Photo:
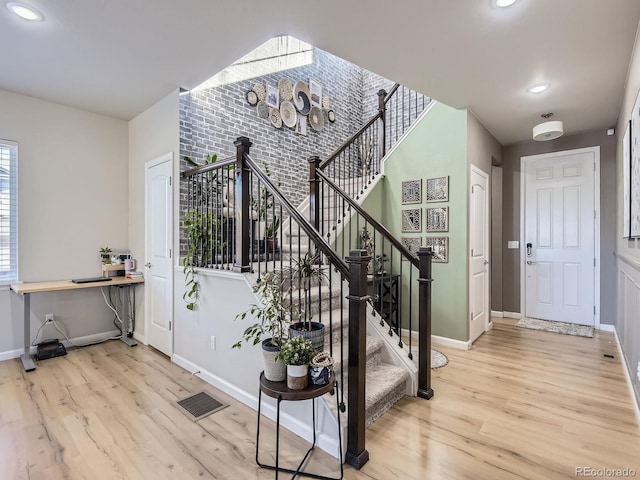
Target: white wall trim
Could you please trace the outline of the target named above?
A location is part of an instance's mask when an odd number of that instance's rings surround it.
[[[504,316],[504,312],[500,311],[495,311],[491,310],[491,315],[492,317],[503,318]]]
[[[610,324],[603,324],[601,323],[597,329],[601,331],[608,332],[615,332],[615,326]]]
[[[628,256],[618,251],[614,251],[614,256],[623,262],[632,267],[636,270],[640,272],[640,263],[638,260]]]
[[[446,337],[431,335],[432,345],[440,345],[457,349],[462,350],[469,350],[471,347],[471,342],[467,341],[463,341]],[[412,341],[415,340],[417,345],[419,337],[419,333],[413,329],[410,333],[408,329],[401,329],[401,335],[404,337],[411,335]]]
[[[503,313],[503,317],[505,318],[520,319],[523,317],[522,313],[518,312],[512,312],[504,311]]]
[[[257,412],[258,398],[212,373],[200,368],[194,363],[174,353],[171,360],[181,367],[251,408]],[[311,426],[286,413],[281,409],[280,424],[292,432],[310,442],[314,439]],[[317,446],[335,458],[339,458],[338,440],[318,431],[317,438]],[[276,408],[269,397],[263,395],[261,413],[268,418],[274,421],[276,420]],[[319,410],[330,410],[322,398],[316,405],[317,415],[327,414]],[[343,438],[343,445],[347,440]]]
[[[70,339],[72,343],[79,346],[83,346],[94,343],[101,342],[114,337],[120,336],[120,332],[116,329],[111,331],[74,338]],[[24,351],[24,347],[20,349],[11,350],[3,352],[0,352],[0,361],[8,360],[20,357]],[[75,347],[66,340],[61,340],[61,343],[68,348]],[[31,345],[30,352],[32,355],[36,353],[37,347]]]
[[[526,315],[525,282],[525,270],[524,266],[526,259],[526,248],[522,247],[526,245],[525,230],[525,196],[526,172],[525,165],[527,162],[572,154],[589,153],[593,153],[595,165],[594,180],[594,208],[596,212],[596,216],[594,226],[594,256],[596,260],[594,292],[594,304],[596,308],[596,312],[594,316],[594,327],[599,329],[600,321],[600,267],[601,263],[600,252],[600,235],[601,231],[600,222],[600,215],[601,211],[600,206],[600,146],[558,151],[550,153],[526,156],[520,158],[520,249],[520,307],[522,312]]]
[[[614,326],[613,330],[619,354],[620,354],[620,362],[621,362],[629,392],[632,402],[634,406],[634,410],[638,426],[640,427],[640,402],[636,396],[633,384],[631,373],[628,369],[625,359],[626,358],[622,349],[620,340],[618,336],[617,331]]]
[[[148,344],[146,336],[141,334],[137,332],[134,332],[133,337],[139,342],[145,345],[149,345]]]

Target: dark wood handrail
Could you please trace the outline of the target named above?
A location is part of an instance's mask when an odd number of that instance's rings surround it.
[[[181,177],[186,178],[198,174],[206,173],[206,172],[235,165],[236,160],[234,156],[232,158],[221,161],[217,161],[213,163],[200,166],[181,172]]]
[[[345,142],[332,154],[326,159],[320,163],[319,168],[324,169],[328,165],[334,161],[336,157],[346,149],[357,138],[365,132],[374,122],[380,118],[382,112],[379,112],[375,115],[362,127],[350,138]]]
[[[385,98],[384,101],[385,104],[388,103],[388,102],[398,89],[400,86],[400,84],[396,83],[392,88]]]
[[[391,234],[388,229],[370,215],[354,200],[343,190],[321,171],[317,170],[316,172],[318,176],[340,195],[350,206],[358,212],[360,216],[364,218],[366,222],[370,224],[394,246],[399,252],[417,268],[419,268],[419,262],[417,257],[410,253],[408,249]]]
[[[296,209],[273,183],[269,177],[259,168],[249,155],[245,155],[245,164],[262,183],[268,192],[281,203],[285,210],[298,224],[311,240],[320,250],[325,255],[329,258],[332,265],[340,271],[344,277],[349,277],[349,269],[345,261],[337,255],[337,254],[326,241],[300,212]]]

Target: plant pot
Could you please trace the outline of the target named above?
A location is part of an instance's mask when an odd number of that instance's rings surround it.
[[[293,338],[301,336],[311,341],[316,351],[322,351],[324,348],[324,332],[325,325],[319,322],[311,322],[311,330],[307,329],[309,322],[298,322],[290,325],[289,338]]]
[[[280,352],[280,347],[271,343],[272,339],[270,338],[262,341],[262,346],[264,362],[264,375],[267,380],[275,382],[283,382],[287,377],[287,370],[284,362],[279,359],[276,363],[275,356]]]
[[[266,237],[266,252],[269,253],[276,253],[279,251],[278,238],[279,237]]]
[[[308,375],[309,369],[308,365],[287,365],[286,367],[287,387],[292,390],[300,390],[306,388],[308,385]]]
[[[333,360],[327,352],[321,352],[313,358],[310,364],[309,371],[311,382],[315,385],[322,386],[328,383],[333,370]]]

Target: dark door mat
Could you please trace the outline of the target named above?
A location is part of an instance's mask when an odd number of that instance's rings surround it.
[[[197,421],[222,409],[228,406],[205,392],[201,392],[176,402],[182,411],[190,417],[193,421]]]

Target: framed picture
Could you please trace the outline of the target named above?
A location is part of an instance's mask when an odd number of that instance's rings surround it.
[[[412,255],[417,256],[419,248],[422,246],[422,237],[401,237],[401,242],[404,247],[407,248]]]
[[[430,232],[448,232],[448,207],[427,207],[426,210],[426,226],[425,231]]]
[[[418,180],[411,180],[402,182],[401,196],[401,204],[411,204],[422,203],[422,180],[420,179]]]
[[[448,202],[449,182],[449,178],[447,175],[442,177],[428,178],[426,181],[426,202]]]
[[[448,237],[426,237],[426,242],[425,246],[431,248],[433,253],[432,262],[437,263],[448,263]]]
[[[312,79],[309,79],[309,89],[311,105],[316,107],[322,108],[322,93],[323,87],[318,83]]]
[[[276,87],[271,85],[267,85],[267,100],[266,100],[268,105],[275,108],[279,108],[279,89]]]
[[[623,238],[628,239],[631,235],[631,121],[629,121],[626,128],[623,139],[623,211]]]
[[[631,117],[631,187],[630,191],[631,203],[630,213],[631,221],[631,226],[630,237],[640,237],[640,90],[635,101]]]
[[[417,208],[415,209],[406,209],[402,210],[402,233],[422,233],[422,208]]]
[[[302,115],[298,115],[297,120],[296,128],[295,132],[299,134],[305,136],[307,135],[307,116]]]

